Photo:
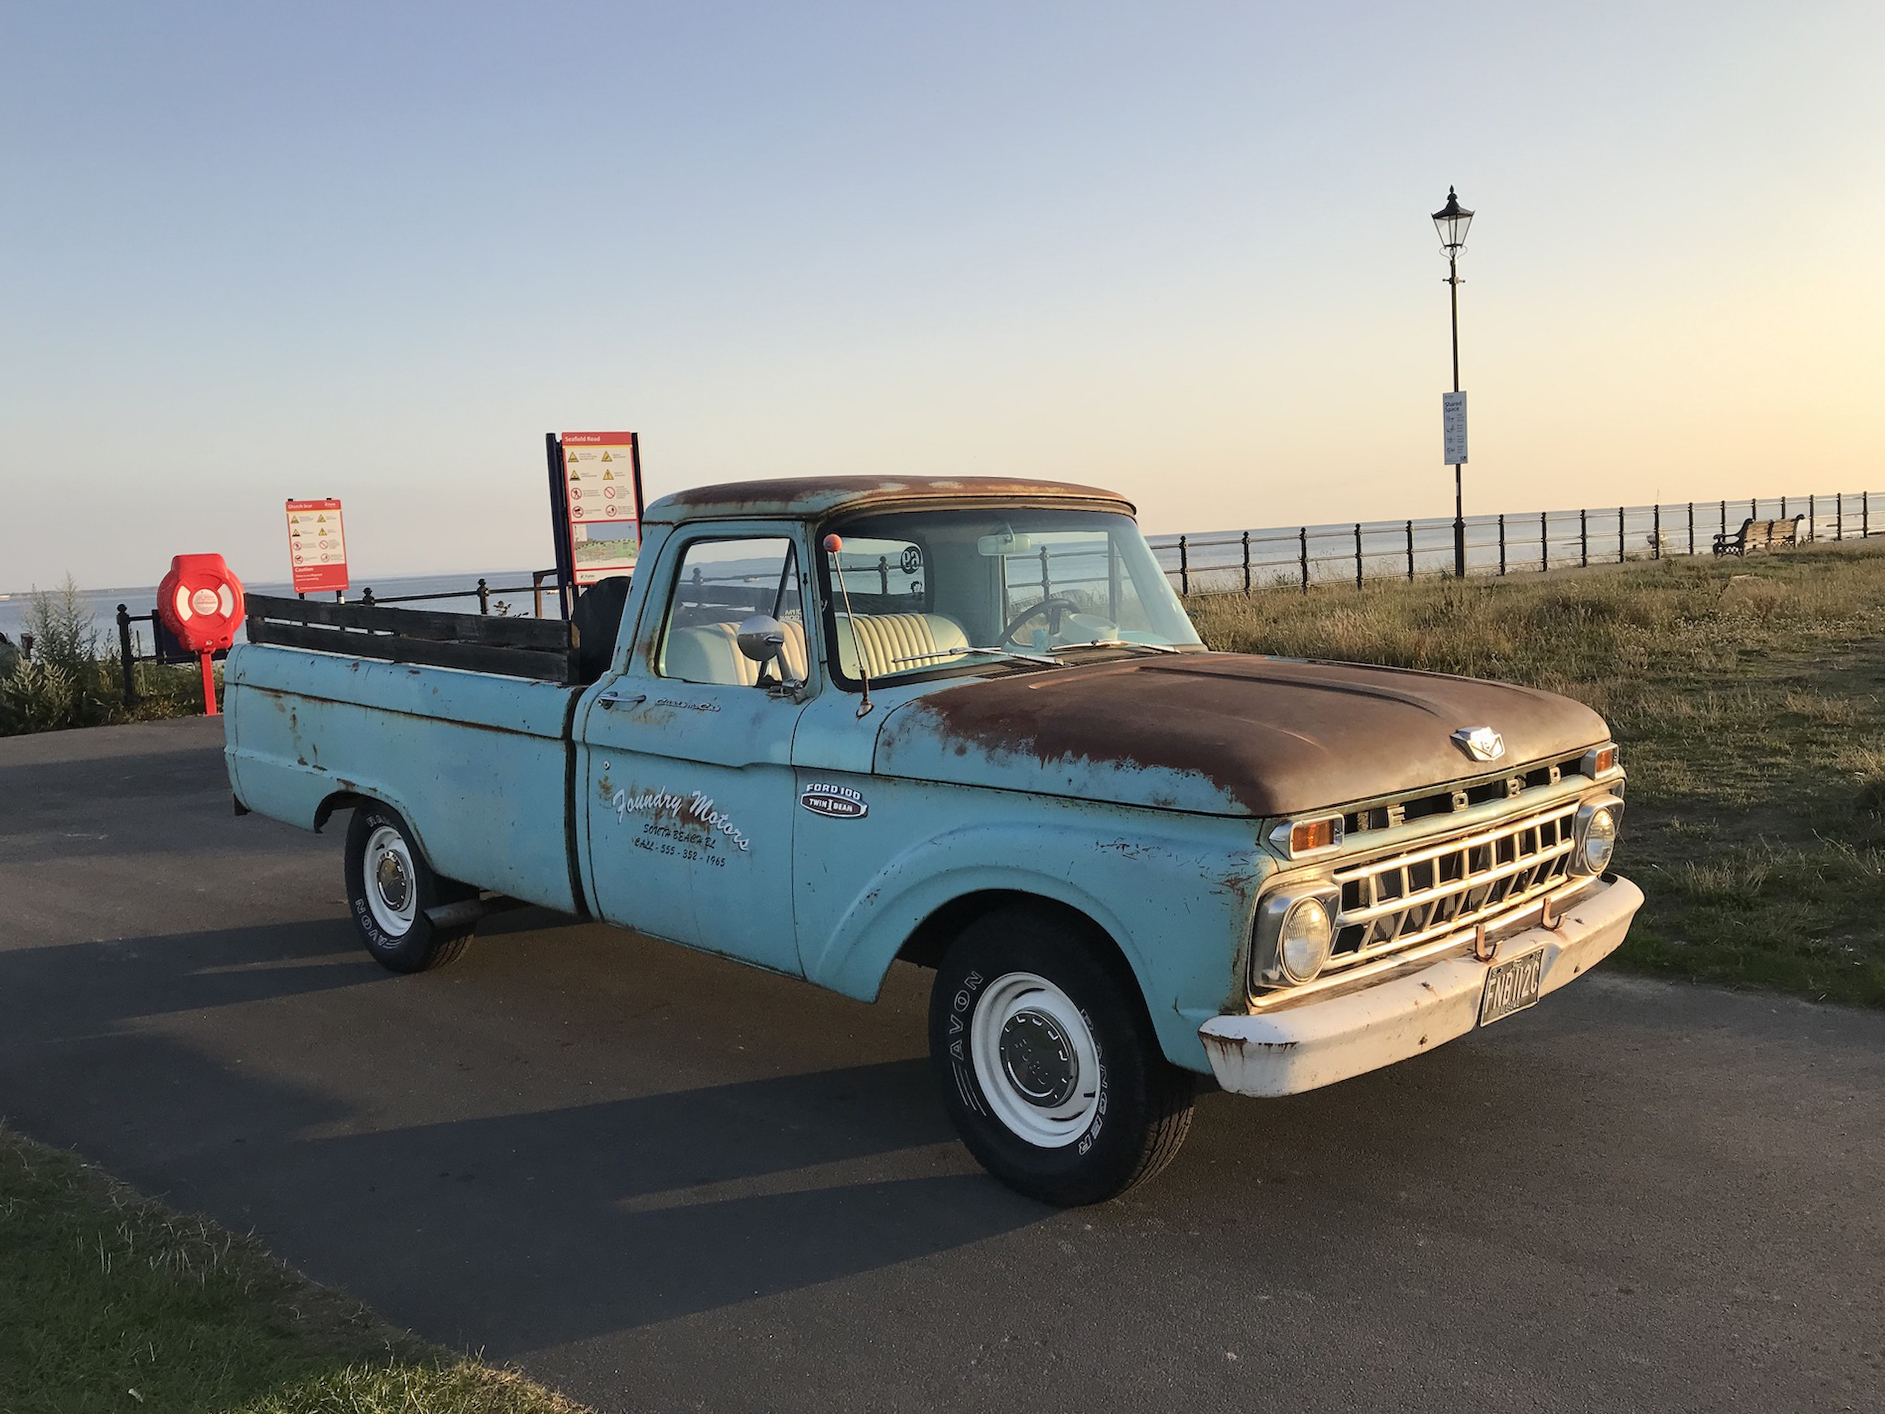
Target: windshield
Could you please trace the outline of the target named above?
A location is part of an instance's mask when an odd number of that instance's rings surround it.
[[[1198,649],[1201,645],[1177,597],[1131,517],[1105,512],[1011,508],[878,513],[833,523],[843,548],[821,554],[832,660],[842,681],[856,683],[860,658],[873,681],[986,670],[1002,664],[1042,667],[1099,657]]]

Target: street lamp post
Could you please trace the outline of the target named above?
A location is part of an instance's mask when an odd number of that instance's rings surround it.
[[[1454,188],[1450,187],[1445,207],[1431,215],[1448,259],[1451,312],[1453,393],[1460,393],[1457,286],[1460,282],[1457,273],[1457,260],[1475,212],[1460,206]],[[1456,511],[1454,523],[1455,575],[1461,579],[1466,576],[1466,539],[1463,512],[1462,462],[1454,461]]]

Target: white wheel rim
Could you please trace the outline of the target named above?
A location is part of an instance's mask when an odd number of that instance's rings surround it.
[[[1010,973],[993,980],[979,999],[971,1021],[970,1050],[977,1079],[994,1115],[1019,1138],[1042,1148],[1059,1148],[1075,1142],[1087,1129],[1099,1105],[1101,1072],[1098,1047],[1080,1010],[1064,992],[1047,979],[1031,973]]]
[[[404,837],[390,826],[379,826],[369,835],[364,856],[363,887],[370,912],[380,928],[390,936],[401,936],[410,929],[417,915],[417,880],[410,849]]]

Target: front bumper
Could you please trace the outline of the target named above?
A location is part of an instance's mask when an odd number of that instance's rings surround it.
[[[1221,1016],[1205,1022],[1199,1033],[1216,1078],[1225,1091],[1254,1096],[1280,1096],[1314,1089],[1420,1054],[1477,1028],[1487,972],[1497,964],[1541,945],[1546,951],[1540,986],[1540,997],[1569,983],[1619,946],[1644,897],[1638,887],[1624,878],[1611,878],[1567,907],[1556,928],[1531,928],[1501,940],[1496,957],[1489,964],[1468,956],[1448,956],[1401,975],[1267,1013]]]

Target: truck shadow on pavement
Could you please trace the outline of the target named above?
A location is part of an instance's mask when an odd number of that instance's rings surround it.
[[[1050,1211],[989,1181],[955,1144],[924,1059],[899,1059],[515,1113],[459,1113],[532,1104],[528,1093],[468,1093],[455,1058],[484,1037],[402,1064],[372,1027],[347,1028],[377,998],[411,994],[414,981],[388,976],[355,948],[348,924],[331,920],[0,952],[0,1111],[27,1133],[77,1150],[171,1204],[259,1234],[281,1257],[431,1337],[505,1356],[771,1295],[959,1247],[1042,1220]],[[352,1046],[360,1052],[337,1063],[312,1052]]]

